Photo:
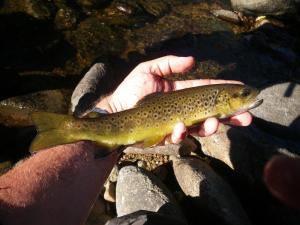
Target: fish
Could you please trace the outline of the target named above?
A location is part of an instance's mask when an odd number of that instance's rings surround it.
[[[121,146],[125,146],[141,144],[145,147],[150,147],[159,143],[165,138],[165,136],[171,133],[176,123],[180,121],[184,123],[187,127],[192,127],[211,117],[222,119],[247,111],[260,105],[263,100],[258,98],[259,90],[252,87],[240,84],[215,84],[188,88],[174,91],[154,93],[146,96],[137,103],[133,108],[110,114],[106,114],[96,118],[76,118],[70,115],[59,114],[46,112],[36,112],[32,114],[32,119],[37,128],[38,133],[30,147],[30,151],[33,152],[58,145],[70,143],[85,140],[93,141],[104,148],[109,150],[113,150]]]

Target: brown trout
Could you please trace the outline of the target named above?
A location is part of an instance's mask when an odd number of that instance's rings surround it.
[[[261,104],[262,100],[255,99],[260,92],[256,89],[248,86],[237,84],[217,84],[190,88],[164,93],[155,93],[147,96],[137,103],[134,108],[111,114],[104,115],[98,118],[75,118],[71,116],[59,114],[42,112],[37,112],[32,115],[34,123],[37,127],[38,133],[31,146],[31,151],[36,151],[40,149],[62,144],[70,143],[82,140],[88,140],[96,142],[107,149],[114,149],[120,146],[142,143],[145,148],[161,142],[167,134],[171,133],[176,123],[181,121],[188,127],[192,126],[210,117],[215,117],[221,119],[244,112]]]

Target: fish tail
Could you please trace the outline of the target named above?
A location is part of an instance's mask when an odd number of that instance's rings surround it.
[[[63,125],[65,121],[72,119],[72,117],[68,115],[44,112],[36,112],[32,114],[32,119],[37,128],[38,133],[32,143],[30,147],[30,152],[35,152],[41,149],[47,148],[58,145],[70,143],[78,141],[74,135],[72,135],[72,132],[67,132]]]

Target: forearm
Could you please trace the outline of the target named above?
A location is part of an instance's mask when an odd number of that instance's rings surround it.
[[[82,224],[86,219],[90,210],[113,166],[116,162],[117,158],[117,154],[111,154],[105,158],[99,159],[95,159],[96,146],[88,142],[79,142],[77,143],[56,147],[48,150],[44,150],[31,157],[7,173],[0,177],[0,223],[7,224],[58,224],[71,225]]]

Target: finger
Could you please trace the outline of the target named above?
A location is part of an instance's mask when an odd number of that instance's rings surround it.
[[[177,81],[173,81],[173,84],[174,90],[178,90],[186,88],[200,86],[207,85],[229,83],[238,84],[242,84],[242,82],[233,80],[223,80],[205,79],[197,79],[193,80]]]
[[[291,207],[300,209],[300,176],[299,178],[300,170],[300,157],[292,158],[284,156],[275,156],[265,165],[264,172],[264,181],[267,187],[271,193],[283,202]]]
[[[251,124],[252,120],[253,119],[251,114],[248,112],[246,112],[244,113],[230,117],[226,123],[229,124],[235,125],[238,126],[249,126]]]
[[[213,134],[217,131],[219,124],[218,120],[215,118],[209,118],[203,122],[200,126],[200,131],[199,129],[198,135],[203,137],[208,136]]]
[[[172,143],[177,144],[181,142],[186,136],[187,132],[187,129],[183,122],[178,122],[173,129],[172,134],[166,137],[165,142],[165,144],[169,144]]]
[[[141,68],[142,72],[147,72],[151,74],[161,76],[165,76],[174,73],[181,73],[185,72],[194,66],[194,58],[190,56],[188,57],[180,57],[171,55],[163,57],[159,58],[149,61],[145,62],[140,65],[140,70]]]

